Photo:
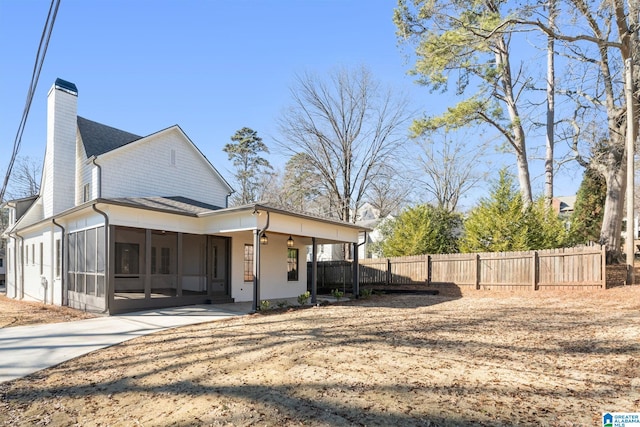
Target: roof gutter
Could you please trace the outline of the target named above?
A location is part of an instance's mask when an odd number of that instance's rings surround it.
[[[99,199],[95,199],[89,202],[84,203],[57,214],[58,219],[59,218],[66,216],[88,208],[90,204],[101,203],[107,205],[111,205],[144,210],[184,216],[188,217],[197,218],[201,215],[189,212],[180,212],[167,209],[146,206],[142,206],[117,200],[105,199]],[[26,226],[22,229],[26,229],[50,222],[50,216],[44,219]]]

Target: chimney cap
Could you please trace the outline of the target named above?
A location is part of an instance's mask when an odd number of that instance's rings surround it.
[[[69,93],[77,96],[78,92],[77,88],[75,84],[64,80],[59,78],[57,78],[54,85],[56,89],[61,89]]]

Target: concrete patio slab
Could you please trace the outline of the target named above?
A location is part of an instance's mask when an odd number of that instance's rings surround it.
[[[214,321],[247,314],[251,309],[251,303],[235,303],[215,305],[201,305],[161,309],[59,323],[0,328],[0,383],[23,377],[32,373],[97,350],[121,343],[134,338],[167,329],[183,326]]]

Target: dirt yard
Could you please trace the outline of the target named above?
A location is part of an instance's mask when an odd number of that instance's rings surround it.
[[[268,426],[310,425],[321,426],[348,425],[421,426],[512,425],[588,426],[601,425],[602,411],[632,412],[640,410],[640,285],[585,293],[490,294],[469,292],[462,297],[390,295],[320,307],[244,317],[162,332],[102,350],[13,382],[0,384],[0,425],[119,426],[263,425]]]
[[[57,307],[49,305],[44,305],[40,303],[19,301],[8,298],[4,295],[0,295],[0,328],[46,323],[56,323],[93,317],[93,315],[68,308],[69,307]]]

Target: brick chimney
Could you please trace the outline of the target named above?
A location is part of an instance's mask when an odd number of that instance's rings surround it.
[[[75,84],[57,78],[48,95],[47,126],[47,141],[44,168],[44,178],[41,193],[43,199],[44,217],[47,218],[74,207],[75,189],[76,143],[77,129],[77,98],[78,92]]]

